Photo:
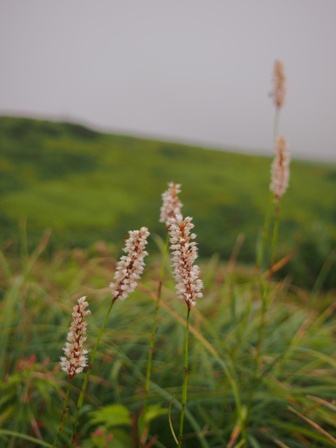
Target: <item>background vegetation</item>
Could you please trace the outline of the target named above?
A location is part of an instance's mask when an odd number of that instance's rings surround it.
[[[138,228],[143,225],[148,226],[152,234],[163,235],[164,230],[158,220],[161,196],[170,180],[182,184],[182,201],[185,205],[183,214],[193,216],[196,227],[201,257],[208,257],[217,252],[225,262],[229,257],[238,238],[245,238],[238,258],[243,263],[255,263],[255,247],[268,203],[271,157],[251,156],[137,138],[99,133],[76,124],[35,120],[24,118],[0,117],[0,210],[1,242],[17,240],[19,221],[25,218],[29,244],[34,247],[45,228],[52,228],[53,234],[49,246],[50,250],[62,247],[86,247],[98,240],[113,242],[122,240],[127,229]],[[332,265],[336,236],[336,166],[293,160],[291,166],[290,187],[282,201],[282,217],[279,241],[279,257],[297,249],[298,253],[282,274],[290,272],[295,283],[311,288],[326,261]],[[323,282],[325,287],[336,287],[336,281],[329,269]]]

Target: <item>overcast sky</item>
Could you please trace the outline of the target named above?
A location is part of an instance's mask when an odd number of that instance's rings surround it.
[[[0,114],[30,115],[79,122],[99,129],[218,147],[237,147],[252,152],[272,152],[273,104],[268,95],[272,86],[272,72],[274,60],[279,58],[284,64],[288,81],[288,95],[281,117],[280,130],[287,138],[293,157],[336,160],[336,0],[56,0],[0,0]]]

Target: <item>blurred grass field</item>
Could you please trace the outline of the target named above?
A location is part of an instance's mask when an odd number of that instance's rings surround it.
[[[29,245],[35,246],[45,228],[51,228],[53,233],[49,247],[55,249],[66,247],[86,247],[98,240],[119,241],[125,234],[126,229],[148,226],[152,234],[163,236],[163,230],[158,221],[158,212],[161,202],[161,194],[170,180],[181,184],[185,215],[193,216],[197,228],[200,256],[206,258],[217,252],[225,262],[230,255],[239,235],[243,235],[244,241],[239,256],[241,263],[255,263],[256,244],[267,205],[270,179],[271,150],[269,157],[251,156],[214,150],[137,138],[99,133],[76,124],[51,122],[24,118],[0,117],[0,211],[1,241],[17,241],[19,222],[25,219]],[[290,187],[282,202],[282,216],[279,241],[279,257],[298,249],[297,255],[290,265],[291,275],[297,284],[311,288],[336,244],[336,165],[293,160],[291,166]],[[336,280],[329,273],[324,282],[325,287],[336,287]]]

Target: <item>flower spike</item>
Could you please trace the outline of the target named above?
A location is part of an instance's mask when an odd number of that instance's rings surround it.
[[[273,82],[273,90],[271,94],[270,94],[273,99],[276,109],[280,109],[283,105],[285,101],[286,93],[286,78],[283,65],[279,60],[274,61]]]
[[[278,202],[285,192],[288,187],[290,173],[289,172],[290,156],[287,149],[287,144],[285,138],[282,136],[280,136],[277,141],[276,148],[276,154],[272,164],[271,170],[272,178],[270,186],[270,190],[274,193],[274,198],[275,202]]]
[[[144,257],[149,254],[144,250],[147,243],[147,239],[149,235],[149,230],[145,227],[143,227],[139,230],[129,231],[129,237],[126,241],[124,251],[126,254],[121,257],[117,265],[114,277],[114,281],[110,285],[114,302],[118,299],[125,300],[130,293],[137,287],[137,281],[143,272],[145,264],[144,263]]]
[[[68,374],[68,379],[72,380],[75,374],[82,372],[87,365],[87,356],[88,351],[83,348],[83,344],[87,338],[85,337],[87,324],[84,320],[86,316],[91,314],[90,310],[85,310],[88,306],[88,302],[86,302],[86,297],[82,297],[78,300],[78,304],[73,307],[72,318],[73,318],[67,338],[66,346],[63,349],[65,356],[60,358],[61,369]]]
[[[183,205],[179,199],[178,195],[181,191],[181,185],[171,182],[168,185],[169,189],[162,194],[163,203],[161,209],[160,218],[160,222],[165,222],[168,229],[172,221],[176,219],[176,216],[181,214],[181,209]]]
[[[190,216],[183,219],[181,215],[178,215],[175,221],[172,221],[169,229],[172,254],[173,273],[176,281],[176,290],[178,298],[185,301],[189,309],[196,304],[196,299],[204,296],[201,292],[203,285],[202,281],[199,278],[199,267],[193,264],[198,256],[197,251],[196,242],[192,241],[197,237],[194,233],[190,234],[190,230],[195,227]]]

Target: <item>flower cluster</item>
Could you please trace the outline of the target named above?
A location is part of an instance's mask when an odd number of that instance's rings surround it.
[[[161,209],[160,218],[160,222],[164,222],[168,228],[173,220],[177,217],[176,216],[181,214],[182,204],[178,196],[181,191],[181,185],[172,182],[168,184],[169,189],[162,194],[163,203]]]
[[[121,257],[117,265],[114,277],[114,282],[109,285],[112,291],[113,298],[113,302],[118,299],[123,300],[134,290],[137,284],[136,280],[140,278],[144,268],[144,258],[148,253],[144,250],[147,243],[147,239],[149,235],[149,230],[145,227],[143,227],[139,230],[129,231],[129,237],[126,241],[125,248],[123,249],[126,254]]]
[[[88,351],[83,348],[83,344],[86,339],[85,335],[86,333],[87,322],[84,321],[85,316],[90,315],[90,311],[85,309],[88,307],[88,302],[86,302],[86,297],[82,297],[78,300],[78,304],[73,307],[72,318],[73,318],[67,338],[68,341],[63,349],[65,356],[60,358],[61,369],[67,373],[70,381],[77,373],[81,373],[87,365],[87,356]]]
[[[195,227],[190,216],[183,219],[181,215],[177,215],[175,221],[172,221],[169,229],[172,254],[173,273],[176,281],[176,289],[178,298],[185,301],[189,309],[196,304],[196,299],[202,297],[201,291],[203,287],[203,283],[199,278],[199,267],[193,264],[198,255],[197,252],[196,242],[192,241],[197,237],[194,233],[190,234],[190,230]]]
[[[271,94],[273,98],[275,106],[278,110],[282,107],[285,101],[286,93],[286,77],[284,72],[284,68],[282,62],[276,60],[274,64],[273,79],[273,90]]]
[[[288,152],[285,138],[282,136],[280,136],[277,141],[276,148],[276,154],[272,164],[271,171],[271,180],[270,189],[274,194],[274,200],[277,202],[283,195],[288,187],[289,177],[289,172],[290,156]]]

